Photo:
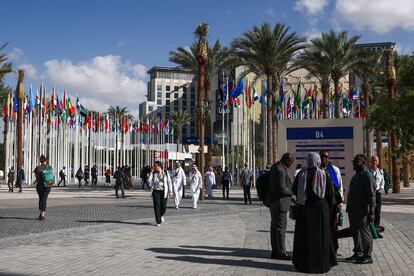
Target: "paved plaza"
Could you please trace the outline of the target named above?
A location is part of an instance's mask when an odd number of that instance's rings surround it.
[[[268,209],[255,200],[252,205],[243,205],[242,190],[232,188],[229,200],[222,200],[220,190],[215,190],[215,197],[201,202],[198,209],[191,209],[191,199],[185,198],[180,209],[173,209],[171,199],[165,216],[166,222],[160,227],[155,226],[150,192],[135,189],[127,191],[127,199],[115,199],[111,187],[85,188],[54,188],[50,194],[46,222],[37,221],[37,196],[34,188],[27,188],[21,193],[8,193],[3,182],[0,189],[0,275],[304,275],[296,272],[291,261],[269,260],[270,248],[270,217]],[[352,254],[352,238],[341,239],[338,263],[327,275],[414,275],[414,188],[402,188],[401,194],[391,194],[384,196],[383,211],[384,238],[374,241],[374,263],[370,265],[358,265],[345,262],[344,258]],[[287,235],[287,250],[292,251],[294,221],[289,220]]]

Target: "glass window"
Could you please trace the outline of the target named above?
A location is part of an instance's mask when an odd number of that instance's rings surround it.
[[[170,113],[170,107],[168,105],[166,108],[166,112],[167,114]]]
[[[174,93],[174,98],[177,99],[178,99],[178,93]]]
[[[194,93],[195,93],[195,86],[191,86],[191,92]]]
[[[148,109],[149,112],[152,112],[153,111],[153,107],[151,106],[149,106]]]
[[[157,92],[157,98],[162,98],[162,92]]]
[[[191,94],[191,100],[195,100],[195,94]]]
[[[170,105],[170,100],[166,100],[166,104],[167,106]]]
[[[161,99],[157,99],[157,104],[160,105],[162,104],[162,100]]]
[[[166,91],[170,91],[170,86],[168,84],[166,87]]]
[[[187,92],[187,87],[185,86],[182,88],[184,93]]]
[[[169,99],[170,97],[170,93],[166,93],[166,98]]]
[[[157,91],[162,91],[162,85],[158,84],[157,87]]]
[[[179,89],[179,87],[178,86],[174,86],[174,91],[178,91]]]

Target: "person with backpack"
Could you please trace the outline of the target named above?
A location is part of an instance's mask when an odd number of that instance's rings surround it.
[[[37,166],[34,171],[36,180],[36,189],[39,199],[39,220],[44,222],[45,218],[45,214],[47,203],[48,196],[51,190],[51,183],[53,186],[54,180],[52,182],[51,179],[54,179],[53,172],[50,166],[47,165],[47,160],[45,156],[41,154],[40,159],[40,165]]]
[[[79,169],[77,171],[75,176],[78,180],[79,184],[79,189],[81,186],[81,182],[84,177],[84,174],[80,166]]]
[[[8,182],[7,182],[8,184],[9,192],[13,192],[14,190],[13,184],[15,177],[15,173],[14,166],[13,166],[9,169],[8,176]]]
[[[63,181],[63,186],[66,187],[66,176],[65,167],[63,167],[61,171],[59,173],[60,180],[57,185],[59,187],[61,182]]]
[[[119,198],[118,191],[120,188],[122,193],[122,198],[123,198],[127,197],[125,195],[124,178],[124,173],[122,168],[120,167],[118,167],[113,176],[115,179],[115,192],[116,198]]]
[[[169,175],[167,171],[163,170],[162,164],[159,160],[154,162],[153,170],[149,173],[148,178],[148,183],[152,190],[153,205],[154,209],[156,223],[158,227],[159,226],[165,222],[164,216],[166,211],[168,195],[171,199],[173,196],[173,192],[171,180]]]
[[[98,170],[96,165],[94,165],[91,170],[92,183],[91,184],[92,186],[96,186],[98,181]]]
[[[230,184],[232,181],[232,175],[227,166],[226,166],[222,176],[222,185],[223,199],[229,199],[229,188]],[[226,194],[226,198],[225,196]]]
[[[294,156],[290,153],[285,153],[279,162],[273,164],[268,175],[268,189],[265,201],[269,207],[271,216],[271,225],[270,234],[272,249],[271,258],[274,259],[289,260],[291,257],[287,254],[285,246],[285,238],[287,223],[287,213],[290,209],[292,192],[292,182],[287,171],[294,161]]]
[[[248,163],[245,163],[240,175],[240,182],[244,192],[244,200],[246,205],[249,200],[249,204],[252,204],[251,197],[251,189],[253,181],[253,174],[252,170],[248,168]]]

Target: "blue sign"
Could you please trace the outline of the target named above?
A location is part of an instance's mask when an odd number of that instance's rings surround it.
[[[353,127],[306,127],[302,128],[287,128],[286,137],[287,140],[312,140],[317,139],[315,140],[321,139],[319,140],[326,139],[353,139],[354,135],[353,134]]]
[[[200,139],[197,137],[183,137],[182,142],[183,145],[193,144],[198,145],[200,144]],[[211,144],[211,138],[209,137],[205,137],[204,142],[205,145],[207,145]]]

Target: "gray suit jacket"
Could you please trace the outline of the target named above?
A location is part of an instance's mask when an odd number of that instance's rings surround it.
[[[271,208],[273,208],[277,211],[281,212],[285,212],[289,211],[291,203],[292,189],[292,182],[285,167],[281,162],[276,162],[278,163],[272,165],[270,172],[268,192],[266,200],[270,203]]]
[[[348,193],[347,204],[346,211],[355,215],[364,216],[368,215],[370,212],[374,213],[376,203],[375,180],[374,175],[365,168],[361,171],[356,173],[353,177],[351,181]]]

